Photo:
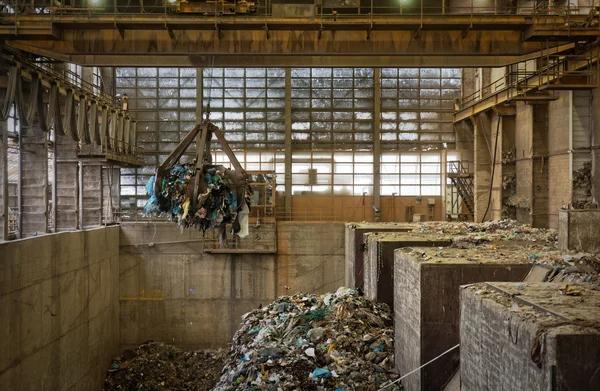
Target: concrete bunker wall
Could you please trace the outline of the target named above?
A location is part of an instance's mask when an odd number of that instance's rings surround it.
[[[0,339],[0,390],[34,389],[53,390],[64,389],[85,390],[100,389],[112,357],[119,353],[119,323],[118,308],[119,286],[119,227],[115,226],[84,231],[58,233],[9,242],[0,242],[0,333],[5,337]]]

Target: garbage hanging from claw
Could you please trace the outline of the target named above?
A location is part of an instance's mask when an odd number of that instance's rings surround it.
[[[196,165],[196,159],[189,163],[178,163],[157,183],[157,176],[152,176],[146,186],[146,191],[150,197],[144,207],[147,214],[154,215],[169,214],[170,218],[179,224],[182,229],[193,227],[203,231],[213,228],[223,230],[226,225],[231,224],[233,233],[243,237],[247,234],[248,216],[250,208],[250,202],[253,191],[245,179],[237,176],[235,172],[221,165],[217,166],[204,166],[202,172],[198,172]],[[193,201],[196,196],[195,207]]]

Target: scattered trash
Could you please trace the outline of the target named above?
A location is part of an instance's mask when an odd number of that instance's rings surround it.
[[[313,378],[327,378],[331,377],[331,373],[328,369],[324,368],[317,368],[311,373],[310,377]]]
[[[564,295],[573,296],[581,296],[583,291],[572,286],[566,285],[565,285],[560,288],[559,287],[559,292]]]
[[[269,305],[246,314],[242,318],[244,322],[234,337],[231,349],[215,391],[248,390],[376,390],[379,384],[398,378],[392,371],[394,367],[393,356],[393,324],[389,308],[385,305],[367,300],[355,289],[341,288],[334,293],[325,295],[301,294],[281,297]],[[399,386],[393,385],[389,390],[400,390]],[[250,330],[261,330],[251,334]]]
[[[174,346],[161,343],[150,342],[140,346],[135,350],[126,350],[114,360],[108,372],[104,385],[104,391],[147,390],[175,390],[208,391],[214,387],[220,375],[225,355],[224,350],[212,351],[183,351]]]

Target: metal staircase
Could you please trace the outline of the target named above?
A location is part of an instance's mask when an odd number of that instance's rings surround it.
[[[472,217],[474,216],[474,179],[473,174],[466,169],[460,161],[448,161],[448,178],[450,178],[452,183],[456,188],[465,206]]]

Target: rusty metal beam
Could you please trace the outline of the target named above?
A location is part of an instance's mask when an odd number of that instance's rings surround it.
[[[346,31],[342,33],[333,31],[278,31],[270,30],[269,39],[263,31],[222,31],[220,40],[215,31],[189,31],[173,30],[171,36],[162,25],[162,30],[152,31],[128,30],[123,38],[116,30],[106,30],[101,33],[91,30],[64,30],[62,41],[9,41],[10,46],[30,52],[87,65],[122,65],[129,60],[132,65],[140,65],[140,56],[154,56],[153,65],[194,66],[207,66],[207,59],[213,56],[223,63],[217,65],[263,66],[267,64],[274,66],[296,65],[315,66],[380,66],[458,66],[486,67],[499,66],[520,61],[522,56],[542,50],[544,44],[540,42],[522,42],[520,31],[472,31],[463,39],[460,31],[422,31],[416,40],[412,31],[372,31],[368,41],[363,31]],[[414,58],[401,59],[402,55]],[[432,61],[431,57],[441,57]]]
[[[499,67],[524,61],[522,56],[390,56],[380,55],[358,56],[283,56],[215,56],[211,63],[211,56],[165,55],[144,55],[142,59],[140,56],[116,55],[66,55],[40,50],[30,45],[23,45],[19,42],[13,42],[10,46],[32,53],[51,58],[57,58],[67,62],[88,66],[125,67],[131,67],[140,66],[141,62],[154,66],[167,67],[258,67],[416,67]]]
[[[504,104],[502,105],[494,106],[494,113],[499,116],[515,116],[516,114],[516,105],[512,104]]]

